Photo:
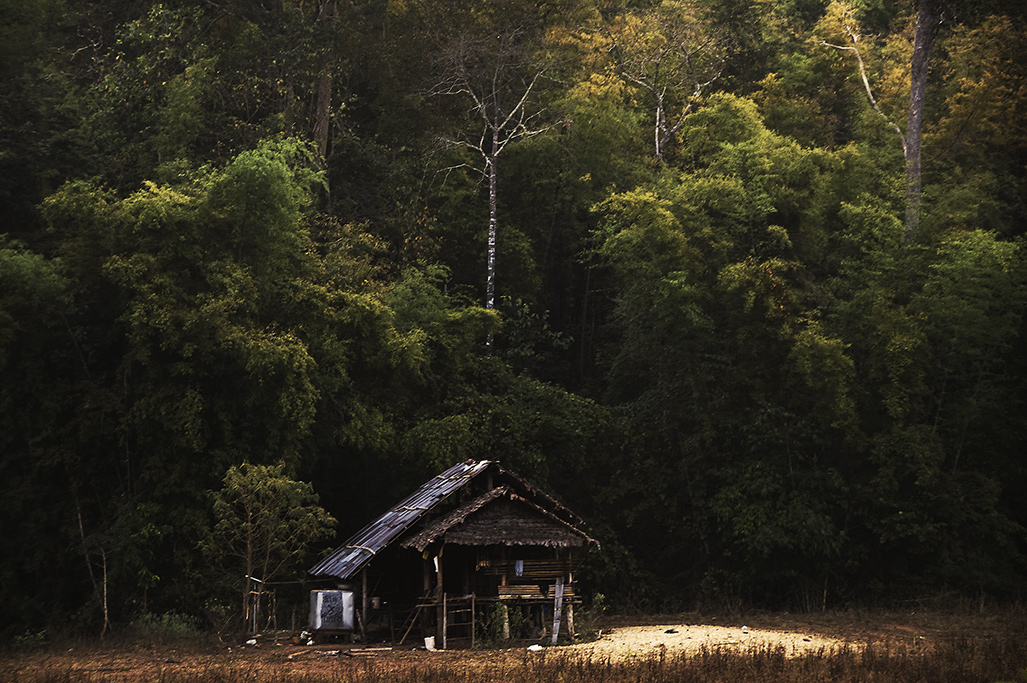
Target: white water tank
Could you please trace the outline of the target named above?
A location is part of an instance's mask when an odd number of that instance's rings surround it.
[[[349,590],[313,590],[310,595],[310,627],[312,631],[354,631],[355,625],[354,592]]]

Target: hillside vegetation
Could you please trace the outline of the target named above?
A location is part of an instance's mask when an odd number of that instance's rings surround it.
[[[68,626],[105,633],[142,618],[224,626],[237,612],[250,570],[278,583],[281,620],[302,600],[302,572],[320,551],[364,525],[435,473],[467,458],[495,460],[551,492],[586,519],[602,544],[580,573],[582,592],[636,610],[779,608],[806,610],[929,599],[977,604],[1018,599],[1025,586],[1027,503],[1024,219],[1027,207],[1027,29],[1023,3],[1012,0],[601,0],[353,0],[0,0],[0,552],[0,631],[10,638]],[[267,532],[259,559],[240,533]],[[239,512],[252,500],[264,501],[260,519]]]

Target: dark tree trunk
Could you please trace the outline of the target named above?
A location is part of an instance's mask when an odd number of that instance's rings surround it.
[[[333,62],[334,51],[330,43],[325,49],[325,53],[317,85],[314,121],[313,138],[317,145],[319,155],[322,161],[327,157],[331,112],[332,88],[333,82],[331,70]],[[319,11],[317,22],[323,22],[330,26],[335,24],[337,16],[336,0],[324,0]]]
[[[911,61],[911,76],[910,103],[906,137],[905,154],[907,171],[906,214],[905,236],[908,242],[915,237],[918,227],[920,215],[921,175],[921,142],[927,77],[929,60],[942,19],[943,0],[921,0],[917,18],[913,53]]]

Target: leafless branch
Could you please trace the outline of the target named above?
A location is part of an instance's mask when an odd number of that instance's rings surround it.
[[[906,137],[902,129],[881,110],[872,92],[861,53],[857,46],[859,35],[853,32],[849,26],[845,26],[845,32],[854,45],[850,46],[837,45],[821,40],[822,45],[835,49],[853,52],[856,56],[860,74],[868,100],[874,110],[898,135],[905,155],[907,150],[907,144]]]
[[[653,98],[654,114],[654,142],[656,159],[662,160],[665,145],[681,127],[703,91],[719,78],[723,70],[724,59],[714,50],[715,38],[698,39],[694,26],[665,24],[664,19],[654,16],[643,17],[643,21],[658,21],[660,26],[655,30],[665,39],[659,46],[631,50],[621,42],[613,30],[608,28],[605,32],[611,43],[610,53],[622,78],[627,82],[647,92]],[[667,94],[678,88],[691,88],[691,93],[684,96],[683,110],[669,123],[667,119]],[[649,36],[644,30],[635,29],[630,35]]]

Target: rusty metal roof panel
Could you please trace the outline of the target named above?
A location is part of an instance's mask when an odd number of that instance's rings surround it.
[[[334,577],[345,580],[353,576],[380,551],[402,534],[430,510],[485,470],[491,464],[488,460],[476,461],[470,460],[452,467],[428,481],[416,491],[355,534],[343,545],[308,571],[314,577]]]

